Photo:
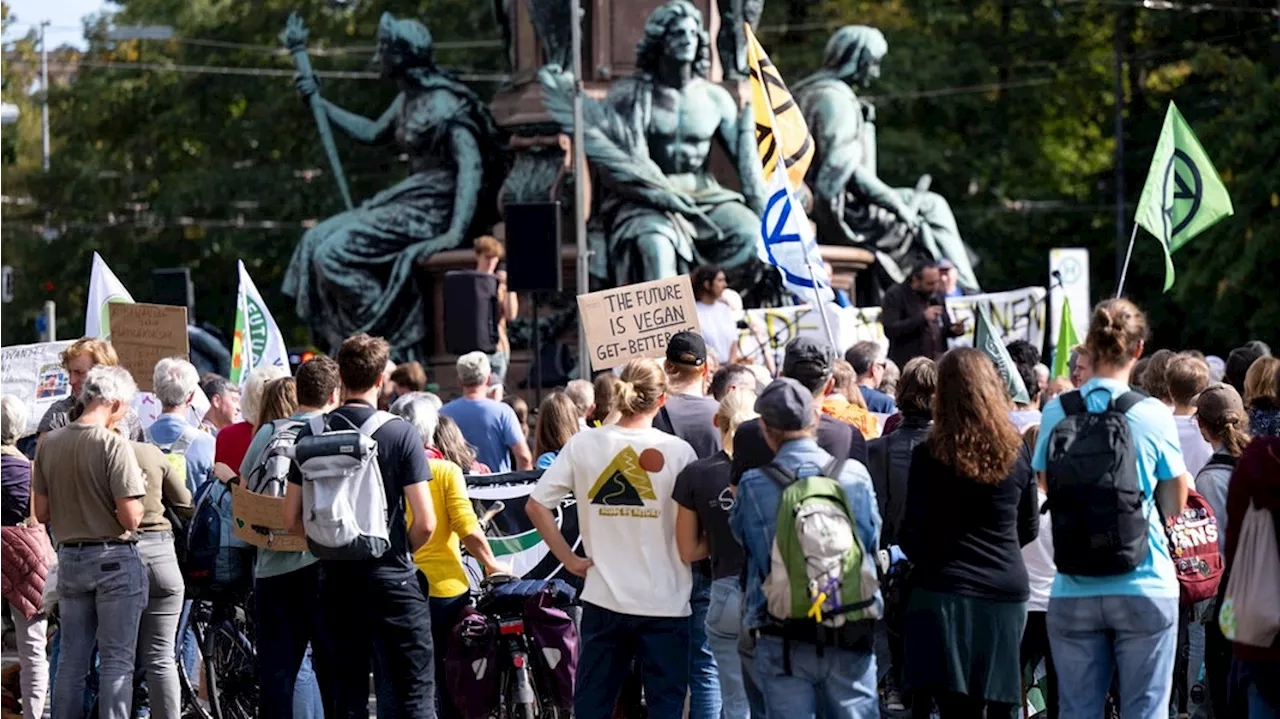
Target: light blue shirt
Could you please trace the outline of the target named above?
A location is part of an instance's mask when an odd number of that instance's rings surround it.
[[[749,470],[743,474],[730,516],[730,528],[746,553],[747,577],[743,625],[749,630],[768,623],[767,604],[761,585],[771,569],[771,552],[776,532],[778,512],[783,490],[759,468]],[[855,459],[844,462],[839,479],[853,514],[854,528],[864,549],[863,565],[873,572],[881,527],[881,520],[870,475],[864,466]],[[833,457],[820,448],[813,438],[792,440],[781,446],[774,462],[802,477],[821,473],[832,461]],[[882,598],[877,590],[876,605],[882,607]]]
[[[318,560],[309,552],[282,552],[258,547],[255,568],[255,576],[259,579],[281,576],[314,564]],[[247,478],[274,435],[274,425],[268,424],[261,427],[255,435],[246,453],[238,472],[242,478]],[[320,413],[316,412],[294,413],[290,419],[306,422]]]
[[[213,477],[212,472],[215,454],[215,441],[212,436],[202,431],[197,431],[194,439],[184,455],[186,462],[186,484],[193,497],[202,486]],[[183,415],[165,413],[160,415],[150,427],[148,433],[150,440],[156,445],[166,445],[175,442],[185,429],[192,426]]]
[[[459,398],[447,403],[440,412],[454,420],[469,444],[475,448],[478,461],[488,466],[493,473],[497,474],[511,471],[510,447],[524,440],[524,435],[514,410],[507,404],[488,399],[475,399]]]
[[[550,452],[546,452],[538,457],[535,463],[535,469],[540,470],[548,469],[554,462],[559,453],[558,451],[552,451]]]
[[[1127,574],[1099,577],[1057,574],[1051,592],[1051,598],[1071,598],[1122,595],[1155,598],[1179,598],[1179,587],[1154,497],[1156,482],[1174,479],[1186,472],[1173,415],[1167,406],[1155,398],[1147,398],[1133,407],[1126,415],[1137,455],[1138,478],[1144,497],[1143,508],[1149,519],[1148,554],[1142,564]],[[1085,383],[1079,391],[1085,396],[1088,410],[1095,413],[1102,412],[1112,398],[1118,398],[1130,389],[1127,384],[1113,379],[1095,378]],[[1053,428],[1065,417],[1059,398],[1053,398],[1044,408],[1032,466],[1037,471],[1046,471],[1047,447]]]

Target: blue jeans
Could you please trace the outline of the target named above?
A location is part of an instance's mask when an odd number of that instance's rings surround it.
[[[130,543],[76,547],[65,545],[58,550],[59,570],[59,603],[61,615],[60,650],[54,701],[55,719],[80,719],[84,713],[80,705],[85,695],[86,678],[90,673],[95,641],[100,655],[99,714],[100,719],[129,719],[131,715],[135,655],[141,618],[148,601],[148,579],[137,546]]]
[[[864,651],[851,651],[828,646],[823,648],[800,642],[790,642],[790,673],[784,672],[784,648],[782,639],[774,636],[760,636],[755,647],[755,677],[765,698],[768,716],[784,719],[802,719],[821,716],[825,719],[858,719],[879,716],[879,707],[875,656],[870,646]]]
[[[580,630],[580,656],[577,670],[574,705],[575,719],[610,719],[625,679],[630,673],[633,659],[638,659],[641,665],[648,716],[654,719],[680,719],[683,715],[685,696],[688,688],[689,622],[687,617],[645,617],[618,613],[584,602]]]
[[[751,715],[743,680],[743,668],[739,653],[739,644],[742,622],[741,593],[736,575],[715,580],[710,586],[710,602],[706,614],[705,630],[708,644],[715,657],[715,666],[718,670],[719,687],[723,719],[744,719]]]
[[[1176,657],[1179,601],[1176,597],[1156,599],[1138,596],[1100,596],[1076,598],[1050,598],[1046,623],[1059,685],[1059,716],[1063,719],[1096,719],[1104,713],[1104,701],[1114,672],[1118,674],[1122,717],[1154,717],[1167,715],[1172,688],[1173,670]]]
[[[293,719],[324,719],[323,706],[317,675],[314,670],[312,660],[313,652],[309,645],[296,676],[292,701]]]
[[[707,619],[711,596],[712,579],[707,575],[695,568],[690,601],[691,605],[689,647],[690,719],[719,719],[721,711],[721,700],[717,666],[717,658],[710,646],[707,625]]]

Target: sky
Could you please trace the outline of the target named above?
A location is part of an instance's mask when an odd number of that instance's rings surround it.
[[[102,0],[16,0],[4,0],[16,20],[15,24],[5,36],[6,40],[25,35],[30,27],[44,20],[50,21],[50,28],[46,31],[51,48],[66,44],[82,47],[86,45],[83,36],[83,18],[88,15],[99,13],[113,5]]]

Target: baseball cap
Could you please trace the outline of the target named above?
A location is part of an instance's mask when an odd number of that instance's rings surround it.
[[[794,379],[804,386],[816,391],[820,385],[832,376],[836,356],[834,351],[827,343],[801,336],[791,340],[786,346],[781,374],[786,377]]]
[[[682,331],[671,336],[668,342],[666,350],[666,359],[672,363],[698,367],[703,366],[706,362],[707,350],[704,338],[698,333],[687,331]]]
[[[788,377],[782,377],[771,382],[759,395],[753,407],[768,428],[781,431],[796,431],[811,427],[817,421],[813,409],[813,400],[812,393],[798,381]]]
[[[1230,385],[1218,382],[1211,385],[1201,392],[1196,401],[1197,413],[1204,416],[1225,419],[1233,417],[1241,423],[1246,415],[1242,400],[1238,392]]]

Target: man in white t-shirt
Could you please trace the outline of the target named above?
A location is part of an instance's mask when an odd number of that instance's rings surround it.
[[[739,334],[735,312],[722,298],[727,288],[724,272],[718,266],[710,265],[697,267],[690,275],[696,301],[696,309],[702,334],[708,347],[714,352],[717,360],[722,363],[729,363],[735,361],[737,354],[736,347]]]
[[[618,423],[580,431],[565,445],[551,467],[540,478],[526,505],[527,515],[566,570],[585,579],[580,633],[581,649],[576,677],[575,714],[578,719],[608,719],[634,659],[641,661],[649,716],[681,717],[688,684],[691,567],[681,559],[676,542],[677,505],[672,496],[677,474],[697,457],[689,443],[653,428],[652,421],[662,405],[662,396],[644,412],[622,416]],[[576,555],[560,532],[552,512],[569,494],[576,496],[580,535],[587,557]]]
[[[1208,462],[1213,453],[1211,445],[1204,440],[1195,418],[1197,397],[1209,386],[1209,367],[1205,362],[1194,356],[1184,355],[1172,359],[1165,371],[1165,380],[1170,392],[1167,401],[1172,401],[1174,418],[1185,465],[1193,478]]]

